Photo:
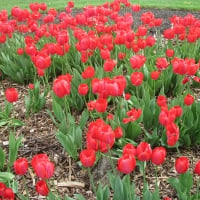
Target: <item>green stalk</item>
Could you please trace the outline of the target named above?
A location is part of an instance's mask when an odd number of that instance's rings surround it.
[[[200,199],[198,198],[199,194],[199,190],[200,182],[200,178],[198,176],[197,189],[197,199]]]
[[[92,186],[92,189],[96,196],[96,186],[95,188],[93,177],[91,172],[91,168],[88,168],[88,172],[91,186]]]

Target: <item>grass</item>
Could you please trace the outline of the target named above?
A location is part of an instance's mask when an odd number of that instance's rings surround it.
[[[200,0],[158,0],[130,0],[131,2],[135,4],[139,4],[144,7],[164,8],[176,9],[193,10],[200,10]],[[18,6],[22,8],[28,8],[28,5],[32,2],[46,2],[49,8],[55,8],[59,10],[63,10],[67,3],[67,1],[65,0],[35,0],[37,1],[31,0],[13,0],[8,2],[4,0],[0,0],[0,10],[5,9],[9,11],[10,13],[11,8],[15,6]],[[106,2],[110,2],[113,0],[102,0],[98,1],[92,0],[74,0],[76,8],[80,8],[85,6],[89,4],[91,5],[95,5],[102,4]]]

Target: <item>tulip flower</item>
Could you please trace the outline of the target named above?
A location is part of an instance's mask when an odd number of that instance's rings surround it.
[[[18,93],[16,89],[14,88],[9,88],[5,91],[5,95],[8,102],[12,103],[18,100]]]
[[[182,156],[183,157],[178,157],[180,158],[176,159],[175,164],[175,168],[177,172],[177,173],[181,174],[185,173],[188,169],[190,164],[189,161],[190,160],[186,157]]]
[[[49,189],[45,181],[43,180],[41,180],[37,182],[35,188],[36,186],[36,192],[37,190],[38,194],[45,196],[47,196],[49,193]]]
[[[124,155],[120,158],[119,158],[118,162],[117,167],[119,171],[125,174],[129,174],[130,173],[134,170],[136,166],[136,162],[135,157],[129,154],[126,154]]]
[[[87,150],[82,150],[80,154],[80,160],[83,166],[88,167],[94,166],[93,165],[96,159],[95,151],[93,150],[85,149]]]
[[[25,158],[21,158],[17,159],[14,163],[13,168],[14,166],[14,170],[17,175],[23,175],[27,172],[28,168],[28,160]]]
[[[156,165],[160,165],[164,163],[166,156],[166,149],[163,147],[157,147],[153,149],[151,159],[152,163]]]

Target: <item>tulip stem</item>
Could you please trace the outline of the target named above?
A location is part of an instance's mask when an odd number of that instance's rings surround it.
[[[26,183],[25,177],[24,176],[22,177],[24,186],[26,193],[27,197],[29,197],[29,193],[28,190]]]
[[[155,168],[156,178],[156,187],[158,187],[158,166],[156,164]]]
[[[108,152],[108,156],[111,164],[112,170],[115,176],[116,176],[116,172],[112,158],[111,152],[109,148]]]
[[[199,188],[200,182],[200,178],[198,176],[197,189],[197,198],[198,200],[199,192]]]
[[[91,172],[91,168],[88,168],[88,172],[90,181],[90,183],[92,187],[93,192],[96,194],[96,186],[95,188],[93,177]]]
[[[66,115],[67,113],[71,114],[69,105],[67,100],[67,96],[65,96],[64,99],[64,105]]]

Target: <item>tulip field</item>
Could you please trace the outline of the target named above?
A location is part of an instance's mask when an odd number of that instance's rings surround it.
[[[163,18],[148,9],[143,9],[139,4],[126,0],[115,0],[96,5],[87,5],[80,9],[75,9],[76,1],[70,1],[60,10],[50,7],[44,2],[30,3],[29,8],[13,7],[9,11],[5,9],[0,10],[0,149],[0,199],[11,199],[86,200],[196,200],[200,199],[200,156],[199,152],[200,138],[200,11],[180,12],[181,16],[175,11],[170,15],[161,10]]]

